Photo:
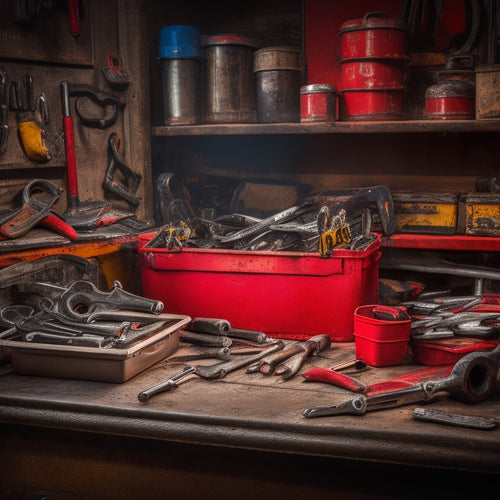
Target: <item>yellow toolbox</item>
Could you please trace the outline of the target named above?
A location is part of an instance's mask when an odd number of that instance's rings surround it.
[[[393,191],[392,194],[395,213],[397,221],[397,232],[404,233],[430,234],[443,235],[451,235],[456,233],[457,224],[458,202],[458,193],[399,191]]]
[[[491,236],[495,237],[500,236],[500,194],[496,193],[478,193],[475,192],[461,195],[459,200],[458,219],[457,229],[459,234],[482,236]]]

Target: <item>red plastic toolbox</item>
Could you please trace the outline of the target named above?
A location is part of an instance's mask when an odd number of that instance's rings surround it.
[[[378,299],[378,283],[380,250],[380,238],[375,239],[366,250],[334,250],[331,258],[322,258],[319,253],[242,251],[234,250],[184,248],[181,252],[160,248],[143,247],[156,233],[149,233],[139,236],[143,296],[163,301],[169,313],[187,314],[192,317],[215,317],[227,319],[233,327],[264,331],[268,336],[302,340],[318,334],[327,334],[335,341],[353,341],[353,314],[358,305],[376,303]]]

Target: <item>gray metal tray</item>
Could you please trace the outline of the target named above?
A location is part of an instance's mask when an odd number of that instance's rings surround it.
[[[14,373],[26,375],[42,376],[122,383],[176,352],[179,346],[179,329],[191,321],[189,316],[179,315],[161,314],[168,320],[170,316],[173,323],[149,337],[125,349],[66,346],[67,345],[53,345],[10,340],[0,340],[0,352],[10,359]]]

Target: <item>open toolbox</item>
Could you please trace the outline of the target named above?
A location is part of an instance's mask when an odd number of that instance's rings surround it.
[[[190,316],[171,314],[163,314],[167,322],[160,330],[148,337],[122,349],[118,348],[82,347],[67,345],[59,345],[36,343],[14,340],[0,340],[0,350],[3,356],[10,359],[14,373],[25,375],[43,376],[118,383],[123,383],[145,370],[176,352],[179,347],[179,330],[191,320]]]
[[[194,317],[226,318],[234,328],[260,330],[271,336],[299,340],[304,340],[318,334],[328,334],[333,341],[353,341],[353,313],[359,305],[376,303],[378,296],[378,285],[380,250],[380,238],[375,239],[365,250],[334,249],[331,257],[325,258],[318,253],[255,251],[185,248],[180,251],[171,251],[166,248],[144,247],[157,233],[139,234],[138,243],[140,257],[143,295],[148,298],[162,301],[169,311]]]

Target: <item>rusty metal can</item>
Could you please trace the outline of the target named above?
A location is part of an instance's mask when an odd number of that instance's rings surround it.
[[[284,46],[262,48],[256,51],[254,57],[254,66],[253,70],[256,75],[257,97],[257,121],[262,123],[300,122],[300,90],[302,83],[304,62],[302,53],[299,48]]]
[[[256,105],[255,77],[253,73],[253,59],[256,48],[256,43],[250,39],[234,34],[225,34],[207,37],[203,41],[203,45],[206,61],[204,81],[205,111],[205,123],[255,123],[257,118]]]
[[[336,115],[336,89],[332,85],[326,84],[311,84],[302,87],[300,90],[300,100],[301,122],[334,122]]]
[[[464,80],[445,80],[430,86],[426,91],[425,96],[425,105],[424,118],[429,119],[458,120],[457,119],[475,119],[475,109],[474,105],[475,97],[475,90],[474,86],[470,81]]]

